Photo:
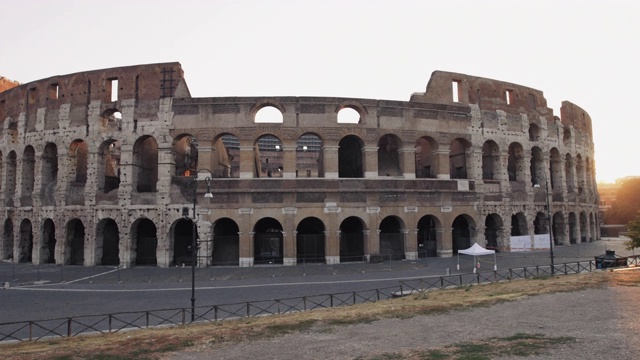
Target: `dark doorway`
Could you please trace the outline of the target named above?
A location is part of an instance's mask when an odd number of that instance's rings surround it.
[[[321,220],[313,217],[311,218],[306,218],[300,222],[297,228],[297,236],[296,240],[297,250],[297,263],[323,263],[326,261],[325,256],[325,237],[324,233],[325,227]]]
[[[343,221],[340,227],[340,262],[364,261],[364,248],[363,225],[361,220],[356,217],[349,217]]]

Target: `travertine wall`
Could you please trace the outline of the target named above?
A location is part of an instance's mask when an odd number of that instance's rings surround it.
[[[194,185],[197,186],[198,265],[225,263],[246,266],[267,261],[292,265],[303,260],[328,262],[449,255],[475,242],[509,251],[509,237],[548,233],[545,205],[548,199],[557,244],[598,240],[597,197],[590,116],[578,106],[563,101],[560,117],[554,116],[541,91],[504,82],[448,72],[434,71],[424,93],[414,93],[408,102],[365,99],[295,97],[191,98],[179,63],[165,63],[99,70],[49,78],[0,91],[0,118],[3,122],[0,144],[2,224],[0,257],[17,261],[40,263],[148,265],[168,266],[190,261],[191,252]],[[255,121],[264,108],[282,115],[273,122]],[[338,121],[345,110],[357,111],[357,122]],[[209,186],[211,197],[203,197]]]

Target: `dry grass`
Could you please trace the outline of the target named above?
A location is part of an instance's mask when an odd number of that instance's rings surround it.
[[[190,348],[214,348],[224,344],[261,339],[302,331],[331,331],[332,327],[374,322],[386,318],[402,318],[439,313],[476,306],[490,306],[497,303],[517,300],[525,297],[549,293],[574,291],[607,286],[640,286],[640,271],[613,271],[515,281],[486,285],[465,287],[417,294],[403,298],[341,308],[325,309],[283,315],[168,328],[140,330],[104,335],[89,335],[70,338],[0,345],[0,358],[23,359],[44,359],[69,360],[80,359],[103,360],[134,359],[158,359],[165,353]]]

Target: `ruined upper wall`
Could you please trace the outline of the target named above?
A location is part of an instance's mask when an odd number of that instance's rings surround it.
[[[410,101],[418,102],[454,104],[475,104],[483,111],[492,111],[501,110],[509,114],[517,114],[521,113],[538,115],[547,119],[548,124],[553,121],[553,110],[547,107],[547,102],[542,91],[516,84],[485,78],[456,73],[440,71],[434,71],[428,83],[426,92],[413,94]],[[560,112],[561,122],[564,126],[571,126],[592,136],[591,119],[587,112],[571,102],[563,101]],[[457,86],[457,94],[453,92]],[[534,118],[529,120],[535,122]]]
[[[20,85],[19,82],[13,81],[1,76],[0,77],[0,92],[13,88]]]
[[[440,71],[434,71],[427,85],[426,92],[413,94],[410,101],[419,102],[452,103],[473,104],[478,105],[480,109],[490,111],[501,110],[511,114],[535,112],[543,116],[553,116],[552,110],[547,107],[547,102],[542,91],[511,83],[485,78],[456,73]],[[454,96],[454,90],[457,86],[456,102]]]
[[[14,87],[0,93],[0,119],[4,120],[8,117],[17,118],[20,113],[30,113],[39,108],[44,108],[56,110],[63,104],[68,104],[72,107],[85,107],[93,101],[100,101],[104,103],[111,103],[124,99],[135,99],[136,101],[155,100],[165,97],[190,97],[180,62],[141,65],[96,70],[52,77],[31,82]],[[117,98],[114,102],[112,95],[112,84],[117,80]]]
[[[578,106],[568,101],[563,101],[560,111],[561,117],[561,123],[565,126],[572,126],[577,129],[587,133],[592,139],[592,124],[591,119],[589,115],[585,110]]]

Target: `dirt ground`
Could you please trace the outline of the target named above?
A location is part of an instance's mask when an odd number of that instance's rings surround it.
[[[479,307],[437,315],[419,316],[406,319],[387,319],[365,324],[332,327],[330,330],[298,332],[264,340],[246,341],[214,348],[204,347],[166,355],[162,359],[173,360],[229,359],[359,359],[387,358],[384,354],[431,349],[470,340],[512,336],[518,333],[542,334],[548,337],[568,336],[575,338],[575,342],[553,347],[544,355],[531,356],[526,359],[637,359],[640,355],[640,318],[638,311],[640,304],[640,286],[632,286],[600,288],[574,292],[540,295],[486,307]]]

